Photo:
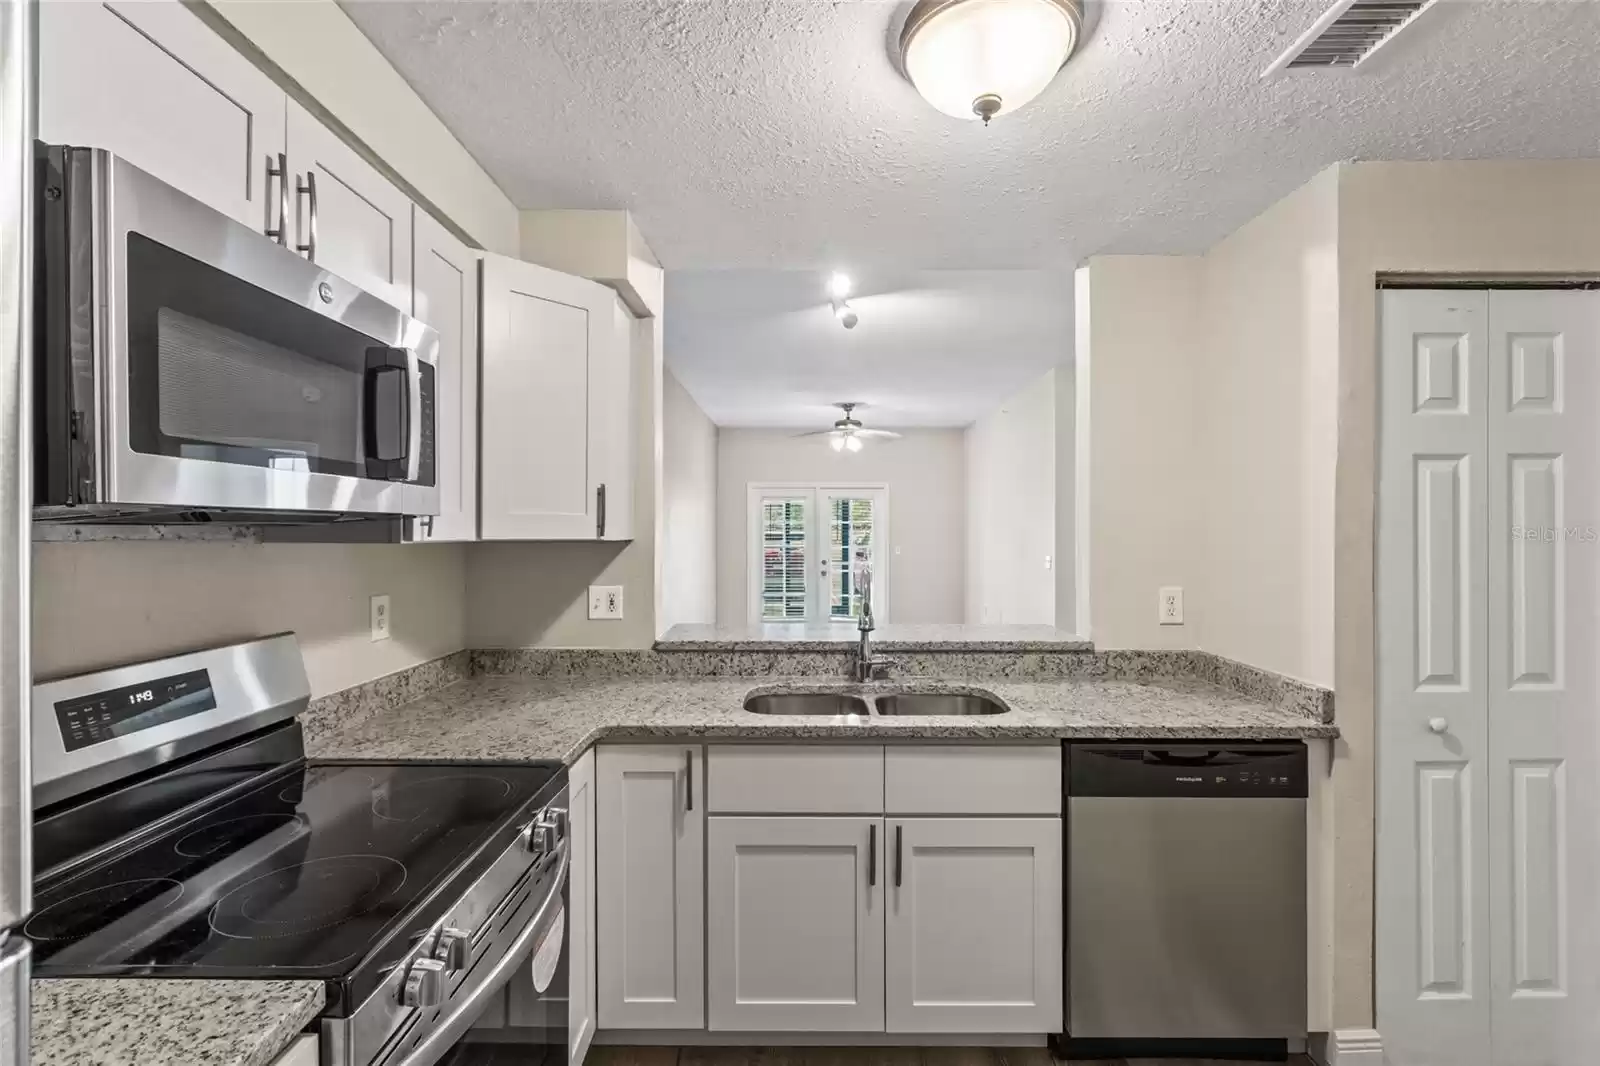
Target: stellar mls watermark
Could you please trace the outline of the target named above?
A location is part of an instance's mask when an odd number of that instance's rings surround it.
[[[1534,541],[1545,543],[1567,542],[1572,543],[1594,543],[1600,540],[1600,528],[1590,525],[1574,526],[1515,525],[1511,529],[1512,540]]]

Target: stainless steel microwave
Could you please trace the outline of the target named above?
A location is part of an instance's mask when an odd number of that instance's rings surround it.
[[[35,520],[173,522],[192,520],[311,522],[365,516],[436,515],[435,371],[439,338],[433,329],[261,234],[100,149],[39,146],[35,407]]]

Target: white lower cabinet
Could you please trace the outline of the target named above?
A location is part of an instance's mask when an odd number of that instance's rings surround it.
[[[569,775],[570,865],[568,890],[569,1066],[582,1066],[596,1029],[595,858],[596,833],[595,782],[595,754],[589,750],[573,764]]]
[[[698,745],[607,745],[596,751],[597,851],[597,1015],[603,1029],[699,1029],[705,1026],[704,852],[705,838],[704,750]]]
[[[707,1024],[710,1030],[774,1033],[1047,1034],[1063,1031],[1063,853],[1059,747],[908,745],[711,745],[708,794],[716,813],[706,820]],[[609,826],[602,817],[602,856]]]
[[[1060,818],[904,818],[887,822],[891,886],[886,925],[885,1029],[892,1033],[1061,1033],[1063,1016],[1062,825]]]
[[[881,817],[711,817],[708,828],[707,909],[712,918],[707,936],[709,1029],[716,1030],[819,1032],[884,1031],[884,902]]]
[[[307,1033],[297,1037],[269,1066],[320,1066],[320,1038],[317,1034]]]

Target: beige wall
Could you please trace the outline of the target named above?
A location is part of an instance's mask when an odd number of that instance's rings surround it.
[[[1101,646],[1151,646],[1121,603],[1148,599],[1167,574],[1189,574],[1187,606],[1193,645],[1335,688],[1340,729],[1321,831],[1327,862],[1332,951],[1331,1026],[1357,1030],[1373,1024],[1374,788],[1374,495],[1376,483],[1377,276],[1382,273],[1600,273],[1600,161],[1486,162],[1344,164],[1328,170],[1200,257],[1102,257],[1079,272],[1079,387],[1090,389],[1077,430],[1090,444],[1088,537],[1094,637]],[[1197,537],[1140,535],[1129,519],[1152,521],[1177,477],[1205,488],[1185,503],[1200,516]],[[1189,447],[1169,431],[1174,391],[1193,393]]]
[[[519,220],[516,206],[333,0],[209,0],[209,8],[257,49],[444,216],[488,250],[515,255],[519,246]]]
[[[1205,346],[1203,369],[1196,380],[1197,440],[1195,475],[1205,483],[1201,499],[1203,567],[1193,608],[1200,648],[1329,687],[1333,684],[1333,512],[1336,445],[1338,322],[1337,226],[1338,171],[1329,169],[1215,246],[1204,255],[1199,323]]]
[[[870,442],[861,453],[834,453],[822,438],[796,438],[791,430],[721,429],[718,436],[717,623],[742,626],[747,619],[748,484],[761,482],[825,484],[887,483],[890,515],[886,621],[905,624],[961,622],[964,616],[965,450],[962,430],[908,430],[899,442]]]
[[[289,630],[298,633],[314,695],[327,694],[463,648],[464,549],[454,545],[399,546],[278,545],[164,542],[35,544],[33,574],[33,664],[36,677],[47,678]],[[376,644],[370,640],[369,596],[391,596],[392,637]]]
[[[1341,737],[1334,783],[1335,1022],[1342,1027],[1369,1024],[1372,1017],[1372,955],[1374,763],[1374,544],[1377,401],[1377,303],[1374,283],[1379,273],[1597,273],[1600,263],[1600,160],[1549,162],[1359,163],[1339,167],[1339,302],[1338,451],[1334,535],[1334,678]]]
[[[1056,370],[1052,370],[1001,404],[998,408],[965,429],[966,517],[965,622],[977,624],[1055,624],[1056,612],[1054,571],[1056,547]]]
[[[717,429],[686,390],[669,372],[664,375],[663,414],[663,458],[660,627],[665,629],[679,623],[710,623],[715,621],[716,556]]]
[[[1080,397],[1080,472],[1086,468],[1087,486],[1079,485],[1079,499],[1087,506],[1087,588],[1079,587],[1078,596],[1087,598],[1090,636],[1099,648],[1197,648],[1201,493],[1195,459],[1197,414],[1195,396],[1205,349],[1199,331],[1202,258],[1189,256],[1101,256],[1080,269],[1078,281],[1078,360]],[[1160,626],[1157,619],[1158,588],[1171,585],[1185,587],[1186,626]]]
[[[467,547],[467,639],[472,647],[558,647],[647,648],[665,628],[656,615],[662,586],[657,553],[662,519],[655,504],[661,495],[663,377],[661,319],[651,318],[634,320],[633,398],[635,425],[635,487],[633,497],[633,540],[626,542],[481,543]],[[587,588],[591,585],[621,585],[624,590],[624,619],[589,621]]]

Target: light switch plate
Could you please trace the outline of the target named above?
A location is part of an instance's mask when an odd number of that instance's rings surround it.
[[[1183,625],[1183,589],[1177,585],[1158,589],[1158,622],[1162,625]]]
[[[386,593],[370,597],[369,605],[370,625],[370,639],[374,642],[390,639],[391,617],[390,596]]]
[[[588,617],[592,620],[619,620],[623,618],[623,586],[589,586],[589,608]]]

